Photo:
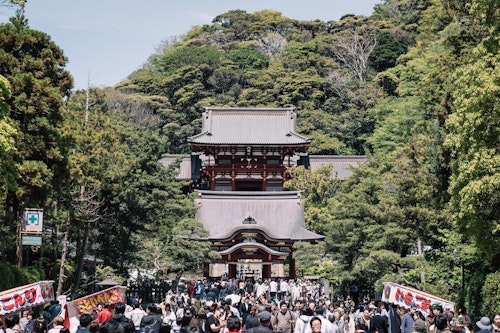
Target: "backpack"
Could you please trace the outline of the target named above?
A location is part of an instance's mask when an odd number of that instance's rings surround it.
[[[310,322],[310,319],[313,317],[311,317],[306,320],[302,319],[304,318],[299,317],[299,319],[303,322],[302,333],[304,333],[306,329]]]
[[[156,325],[157,321],[155,320],[152,324],[146,325],[140,328],[140,333],[159,333],[155,331],[154,326]]]
[[[170,333],[172,328],[171,322],[167,322],[169,323],[162,323],[160,327],[159,333]]]

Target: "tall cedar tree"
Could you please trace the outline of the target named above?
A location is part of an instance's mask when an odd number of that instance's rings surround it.
[[[16,228],[24,208],[47,208],[51,203],[51,195],[59,190],[62,182],[67,174],[67,149],[61,142],[61,126],[63,119],[63,99],[69,95],[72,84],[72,77],[64,68],[67,60],[62,51],[50,38],[47,34],[30,29],[23,9],[19,9],[9,23],[0,25],[0,71],[11,84],[12,96],[8,101],[12,125],[18,133],[15,144],[16,151],[12,151],[12,157],[19,172],[14,184],[10,184],[4,206],[7,213],[2,224],[8,227],[11,235],[16,235]],[[16,258],[13,254],[14,249],[10,248],[5,254],[10,258]],[[9,241],[14,248],[11,236]]]

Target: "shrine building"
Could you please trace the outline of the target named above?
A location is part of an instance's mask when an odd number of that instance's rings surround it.
[[[366,161],[365,156],[308,156],[310,140],[296,132],[296,114],[293,108],[209,108],[204,111],[201,133],[187,139],[192,152],[190,156],[166,155],[159,161],[166,166],[170,164],[177,158],[182,158],[178,178],[190,181],[191,190],[197,191],[199,195],[195,202],[197,210],[196,218],[201,221],[209,232],[209,239],[213,249],[219,252],[221,259],[204,267],[204,275],[210,277],[249,278],[296,277],[293,255],[293,243],[301,241],[316,243],[326,238],[306,229],[304,219],[304,201],[301,197],[301,191],[283,191],[283,185],[288,176],[287,168],[302,165],[313,170],[327,164],[332,166],[332,176],[343,178],[351,172],[350,168]]]

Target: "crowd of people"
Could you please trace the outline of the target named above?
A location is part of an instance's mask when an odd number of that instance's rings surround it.
[[[196,281],[185,281],[179,285],[176,291],[170,291],[163,300],[144,305],[139,297],[129,297],[126,302],[118,302],[114,304],[100,304],[93,312],[80,314],[78,333],[500,333],[500,314],[495,314],[491,323],[489,317],[483,317],[474,324],[466,313],[465,308],[459,308],[456,315],[452,309],[444,309],[440,304],[434,303],[426,312],[414,307],[406,308],[365,299],[357,303],[349,296],[331,299],[324,294],[321,283],[278,279],[250,281],[224,280],[213,283],[205,279]],[[5,318],[0,324],[4,329],[4,333],[68,333],[62,318],[55,313],[56,308],[43,312],[55,317],[32,319],[29,312],[23,312],[22,316],[12,315]]]

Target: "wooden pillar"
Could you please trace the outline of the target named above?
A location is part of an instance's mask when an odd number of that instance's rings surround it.
[[[264,279],[268,279],[271,278],[271,265],[270,263],[268,264],[263,264],[262,267],[262,276]]]
[[[233,279],[236,278],[236,264],[228,264],[228,277],[229,279]]]
[[[293,257],[293,248],[289,256],[289,278],[292,279],[296,280],[296,273],[295,260]]]
[[[208,263],[204,263],[203,266],[203,276],[205,277],[209,277],[209,265]]]

